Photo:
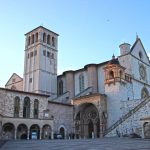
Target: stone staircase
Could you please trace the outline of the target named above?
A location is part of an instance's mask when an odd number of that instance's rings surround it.
[[[136,106],[127,113],[124,115],[117,121],[111,126],[107,129],[106,130],[104,133],[104,137],[105,136],[117,127],[125,121],[135,113],[141,108],[147,104],[149,101],[150,103],[150,96],[146,98],[145,98]]]

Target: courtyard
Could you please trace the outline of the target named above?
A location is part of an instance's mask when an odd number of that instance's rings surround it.
[[[0,149],[3,150],[150,150],[150,140],[146,139],[140,139],[122,138],[105,138],[101,139],[91,139],[73,140],[11,140],[2,145]]]

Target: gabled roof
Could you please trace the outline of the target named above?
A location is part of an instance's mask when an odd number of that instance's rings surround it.
[[[24,79],[22,78],[18,75],[19,74],[13,73],[11,77],[9,79],[5,85],[5,86],[8,85],[8,84],[14,76],[17,76],[20,80],[21,81]]]
[[[149,58],[146,52],[144,47],[140,38],[136,38],[136,41],[135,42],[131,48],[130,53],[134,50],[134,48],[137,44],[139,41],[145,53],[145,56],[146,54],[148,61],[149,59]]]
[[[142,43],[141,39],[138,37],[137,36],[136,40],[132,46],[129,52],[123,55],[117,56],[120,57],[125,56],[129,54],[132,55],[131,53],[132,53],[134,49],[138,42],[140,42],[141,45],[148,60],[149,60],[149,58]]]

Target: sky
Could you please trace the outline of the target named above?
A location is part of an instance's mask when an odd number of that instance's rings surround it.
[[[150,54],[150,0],[1,0],[0,3],[0,70],[0,87],[4,87],[7,82],[13,73],[16,73],[22,77],[23,77],[24,65],[25,33],[41,25],[59,34],[58,45],[58,74],[60,74],[64,71],[69,70],[75,70],[83,67],[87,64],[94,63],[100,63],[111,59],[112,55],[119,56],[119,44],[126,42],[132,46],[136,38],[136,33],[140,37],[147,53]]]

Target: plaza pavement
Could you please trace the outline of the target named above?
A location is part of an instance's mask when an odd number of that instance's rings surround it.
[[[0,149],[3,150],[150,150],[150,140],[140,139],[121,138],[104,138],[102,139],[94,139],[88,140],[90,139],[84,140],[85,139],[77,140],[17,140],[7,141]]]

